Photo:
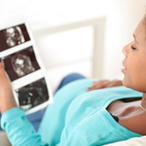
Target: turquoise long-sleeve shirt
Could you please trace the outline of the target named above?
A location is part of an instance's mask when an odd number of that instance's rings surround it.
[[[130,89],[123,86],[108,88],[87,92],[87,88],[91,86],[94,80],[88,79],[82,79],[68,84],[60,89],[54,96],[54,104],[48,106],[46,110],[37,134],[25,116],[25,112],[19,108],[13,108],[5,112],[2,117],[2,127],[7,133],[8,137],[10,141],[13,146],[67,146],[95,146],[102,145],[113,142],[128,139],[132,137],[139,137],[143,135],[135,133],[131,131],[117,123],[106,109],[111,102],[116,100],[125,98],[142,97],[142,93]]]

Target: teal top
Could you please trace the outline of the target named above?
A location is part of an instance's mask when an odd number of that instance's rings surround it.
[[[132,137],[139,137],[143,135],[135,133],[131,131],[117,123],[106,109],[107,106],[112,102],[116,100],[125,98],[142,97],[142,93],[130,89],[123,86],[108,88],[87,92],[87,88],[91,86],[94,80],[90,79],[82,79],[73,82],[63,87],[55,94],[54,99],[54,104],[49,105],[46,110],[42,121],[38,133],[36,133],[32,126],[28,121],[25,116],[24,111],[18,108],[13,108],[5,112],[2,117],[2,125],[3,129],[7,131],[8,137],[10,141],[13,146],[67,146],[96,146],[114,142],[128,139]]]

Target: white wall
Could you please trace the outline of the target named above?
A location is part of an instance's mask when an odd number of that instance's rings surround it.
[[[135,1],[129,0],[120,0],[116,1],[112,0],[114,1],[114,6],[115,6],[112,12],[109,17],[109,21],[107,27],[107,34],[106,38],[107,40],[105,46],[106,44],[105,51],[105,58],[104,74],[104,78],[115,78],[116,75],[121,73],[121,67],[122,67],[121,63],[124,57],[124,56],[121,51],[122,47],[128,43],[133,39],[132,35],[134,31],[135,27],[136,27],[140,20],[144,15],[146,10],[146,1],[144,0]]]
[[[140,20],[143,16],[146,10],[146,0],[137,0],[139,1],[133,0],[23,0],[25,1],[19,0],[7,0],[1,1],[0,8],[0,19],[8,15],[12,14],[16,12],[25,12],[32,27],[32,28],[39,24],[46,24],[51,27],[53,26],[70,23],[88,19],[97,18],[103,16],[107,17],[106,29],[105,34],[105,44],[104,57],[103,78],[108,78],[110,79],[118,77],[117,74],[120,78],[122,77],[121,70],[122,66],[121,63],[124,57],[122,54],[121,50],[124,45],[128,43],[132,40],[132,34],[136,26]],[[41,52],[42,57],[44,52]],[[89,64],[88,68],[91,69]],[[45,60],[46,58],[41,57]],[[77,67],[80,68],[80,65]],[[86,65],[83,66],[86,67]],[[57,75],[57,70],[56,73]],[[90,75],[90,70],[89,73]]]

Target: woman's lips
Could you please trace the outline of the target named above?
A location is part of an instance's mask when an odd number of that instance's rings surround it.
[[[126,66],[125,59],[122,61],[123,68],[121,70],[124,74],[127,70],[125,66]]]
[[[124,74],[127,70],[124,66],[121,70]]]

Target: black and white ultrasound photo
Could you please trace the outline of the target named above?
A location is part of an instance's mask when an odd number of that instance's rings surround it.
[[[30,38],[28,34],[27,29],[25,25],[26,24],[22,24],[20,25],[11,27],[0,31],[0,51],[4,51],[5,50],[16,46],[26,42],[30,40]]]
[[[19,104],[20,108],[21,108],[26,111],[30,109],[47,101],[48,101],[49,97],[49,96],[46,84],[45,78],[41,78],[43,79],[40,79],[30,84],[16,90],[15,90],[17,94],[19,102]]]
[[[7,56],[3,58],[3,60],[5,64],[5,69],[11,81],[13,81],[20,78],[33,72],[39,69],[40,69],[40,67],[36,59],[35,54],[33,50],[33,49],[32,45],[31,47],[24,49],[18,52]]]

